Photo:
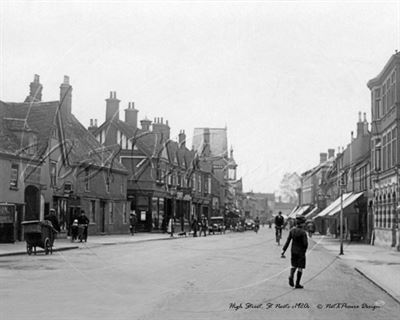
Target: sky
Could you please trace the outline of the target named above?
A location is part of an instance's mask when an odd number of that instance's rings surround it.
[[[238,176],[242,177],[244,191],[276,192],[285,172],[301,173],[319,164],[319,153],[345,146],[350,142],[351,131],[355,131],[359,112],[365,112],[370,122],[370,93],[366,83],[380,72],[395,50],[400,50],[400,1],[162,1],[7,1],[0,1],[0,100],[17,102],[25,100],[34,74],[39,74],[43,89],[43,101],[59,100],[59,85],[67,74],[72,86],[72,112],[86,127],[93,118],[101,124],[105,117],[105,100],[113,90],[120,101],[120,119],[124,119],[124,110],[131,101],[139,111],[139,119],[161,117],[168,121],[171,128],[171,138],[177,140],[180,130],[185,130],[189,147],[195,127],[228,128],[228,145],[233,147],[235,159],[238,165]]]

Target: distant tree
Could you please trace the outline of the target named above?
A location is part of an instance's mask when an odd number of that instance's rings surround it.
[[[276,193],[277,197],[281,199],[282,202],[289,203],[297,203],[298,197],[297,191],[296,191],[301,185],[301,181],[300,177],[297,173],[293,172],[295,173],[285,173],[282,179],[280,184],[279,189]]]

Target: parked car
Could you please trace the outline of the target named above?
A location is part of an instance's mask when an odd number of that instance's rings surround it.
[[[209,223],[209,233],[211,233],[215,234],[215,232],[224,233],[225,233],[225,226],[224,217],[220,216],[215,216],[217,217],[211,217]]]
[[[245,222],[245,230],[253,230],[255,226],[255,224],[254,220],[250,219],[246,219]]]

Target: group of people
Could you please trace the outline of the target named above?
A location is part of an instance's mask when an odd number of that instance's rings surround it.
[[[207,235],[207,231],[209,227],[207,218],[203,215],[202,215],[200,220],[198,221],[194,216],[192,219],[191,229],[193,230],[193,237],[197,237],[197,232],[199,232],[199,236],[201,237],[202,233],[205,237]]]
[[[75,217],[72,222],[70,229],[71,240],[73,241],[79,238],[80,242],[87,241],[88,233],[88,229],[89,219],[85,214],[84,210],[81,210],[79,216]],[[44,220],[50,221],[55,231],[60,232],[61,230],[60,226],[59,221],[56,214],[55,209],[50,209],[48,214],[44,216]],[[81,230],[81,232],[78,231]]]

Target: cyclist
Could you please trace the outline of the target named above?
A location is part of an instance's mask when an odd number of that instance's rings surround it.
[[[280,240],[282,236],[282,229],[284,225],[284,219],[280,210],[278,214],[275,218],[275,222],[274,220],[276,232],[276,241],[278,244],[278,245],[280,244]]]

